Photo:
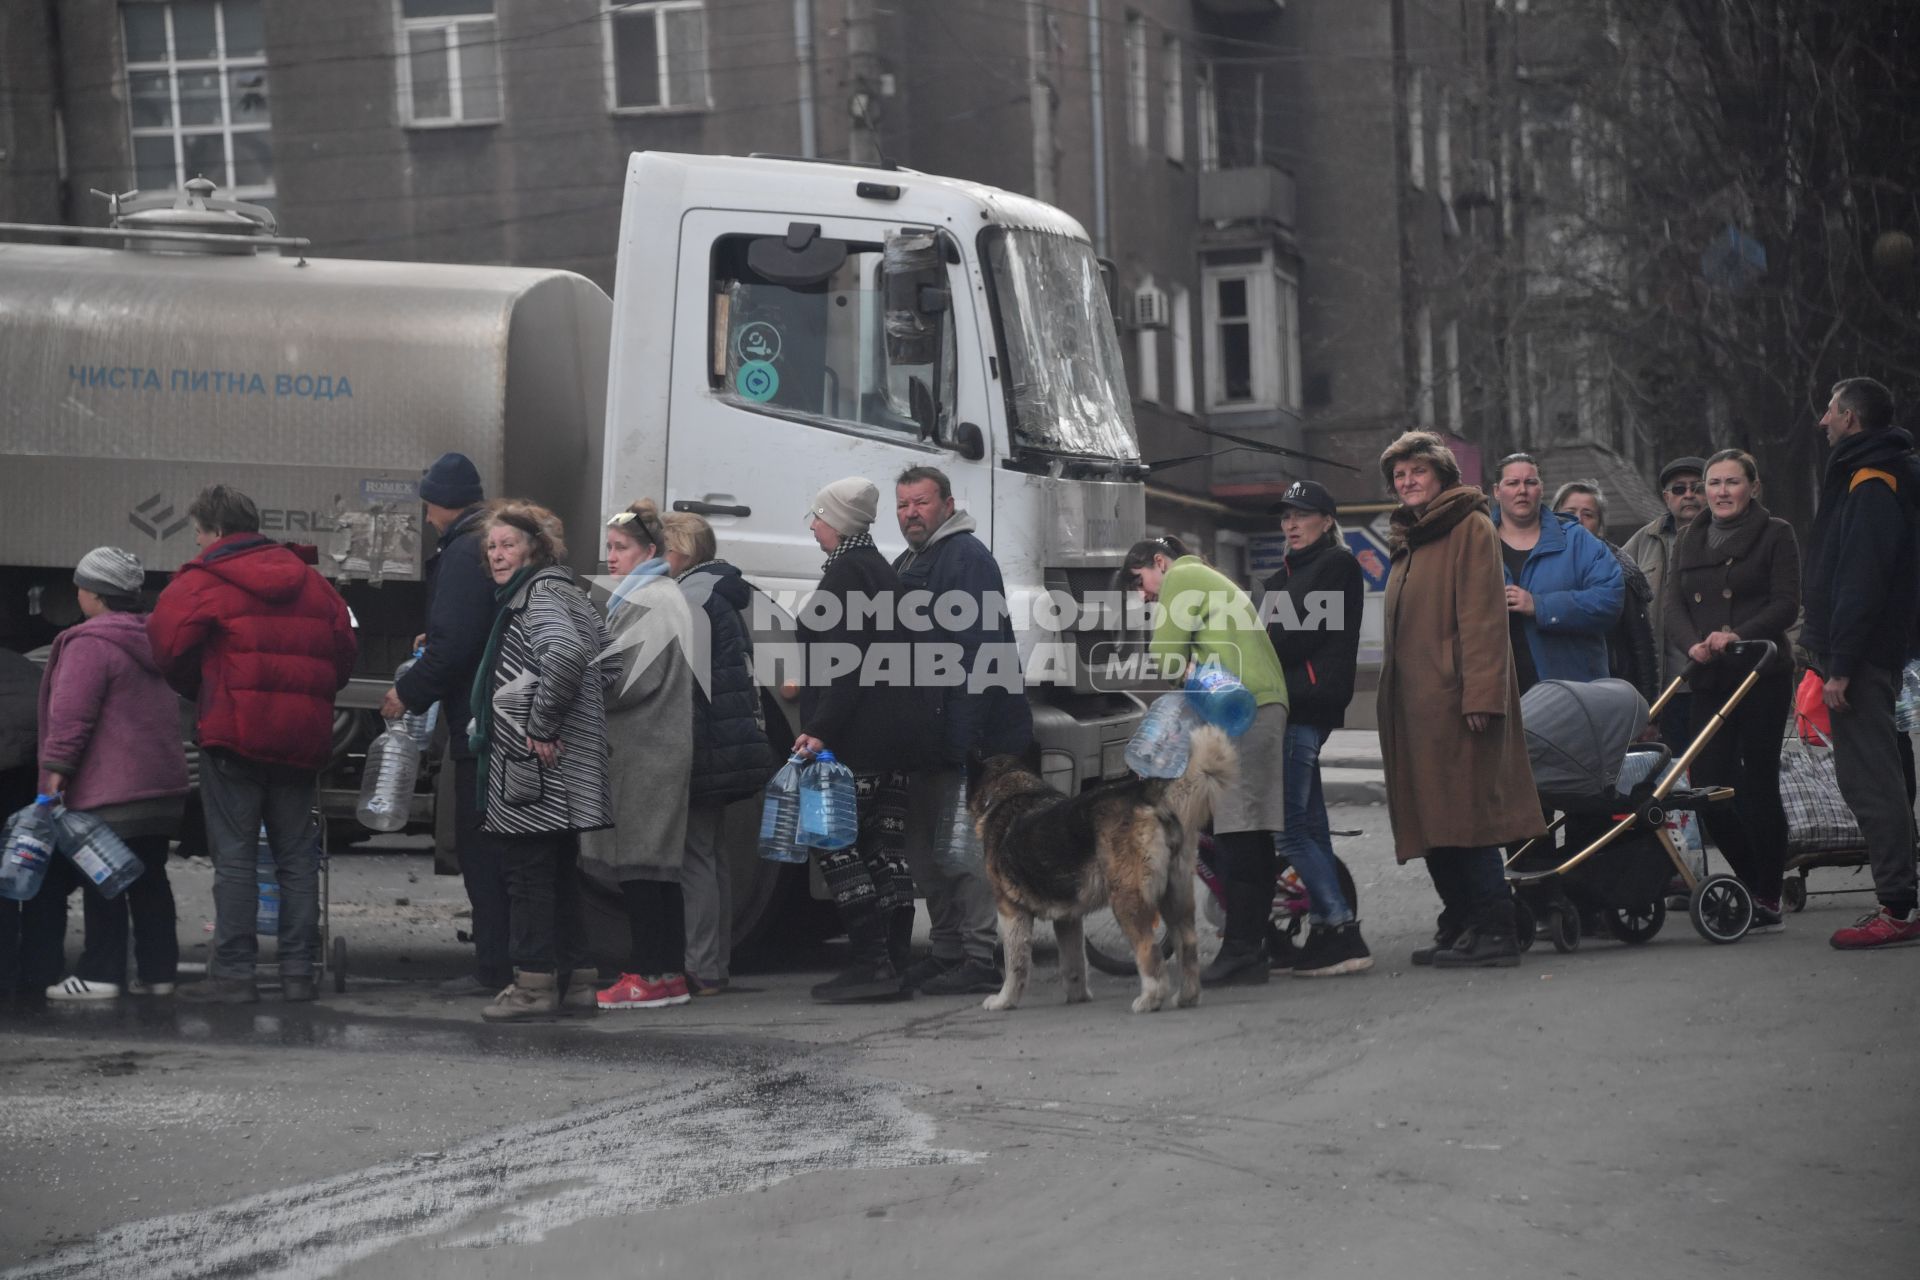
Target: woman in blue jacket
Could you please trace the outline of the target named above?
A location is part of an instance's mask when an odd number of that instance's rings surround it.
[[[1522,693],[1540,680],[1556,679],[1586,682],[1610,675],[1606,639],[1622,612],[1625,588],[1619,565],[1605,544],[1582,528],[1577,519],[1555,515],[1544,518],[1544,490],[1535,459],[1517,452],[1500,460],[1493,518],[1500,537],[1510,632]]]

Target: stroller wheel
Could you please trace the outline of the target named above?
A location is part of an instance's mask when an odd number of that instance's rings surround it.
[[[1623,943],[1641,945],[1651,940],[1662,928],[1667,915],[1667,903],[1660,898],[1644,906],[1614,909],[1605,913],[1606,924],[1612,936]]]
[[[1535,916],[1531,908],[1524,899],[1517,896],[1514,899],[1515,935],[1518,948],[1523,954],[1532,948],[1536,937],[1537,925]]]
[[[1697,932],[1708,941],[1720,944],[1736,942],[1748,932],[1753,918],[1753,901],[1747,888],[1731,875],[1716,874],[1701,881],[1692,894],[1689,906],[1690,917]]]
[[[1578,949],[1580,938],[1579,918],[1577,911],[1554,907],[1548,914],[1550,939],[1557,953],[1568,954]]]
[[[1808,901],[1808,890],[1806,877],[1803,873],[1797,876],[1789,877],[1783,882],[1782,891],[1783,904],[1788,911],[1796,913],[1803,911]]]

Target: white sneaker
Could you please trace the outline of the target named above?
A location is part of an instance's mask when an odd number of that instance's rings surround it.
[[[165,997],[174,995],[176,985],[172,982],[149,983],[135,976],[128,984],[127,991],[132,995]]]
[[[120,988],[118,984],[88,981],[77,977],[69,977],[45,990],[47,998],[54,1001],[80,1001],[113,999],[119,996]]]

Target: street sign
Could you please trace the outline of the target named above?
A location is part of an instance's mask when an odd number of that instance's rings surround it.
[[[1385,592],[1390,563],[1385,544],[1368,529],[1347,528],[1342,530],[1343,540],[1360,565],[1369,592]]]

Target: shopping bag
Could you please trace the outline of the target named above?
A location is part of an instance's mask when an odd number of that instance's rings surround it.
[[[1915,659],[1904,666],[1895,706],[1895,724],[1897,732],[1909,734],[1920,730],[1920,659]]]
[[[1700,815],[1693,810],[1668,809],[1664,826],[1675,845],[1697,876],[1705,877],[1706,865]],[[1683,771],[1676,781],[1676,788],[1685,789],[1690,785],[1688,775]]]
[[[1866,846],[1858,821],[1840,794],[1832,753],[1824,736],[1816,736],[1817,746],[1787,744],[1782,751],[1780,770],[1781,796],[1788,823],[1788,848],[1790,855],[1864,852]]]
[[[1816,671],[1808,669],[1803,676],[1795,697],[1796,729],[1802,742],[1811,745],[1821,740],[1830,741],[1832,731],[1830,717],[1824,695],[1824,678]]]

